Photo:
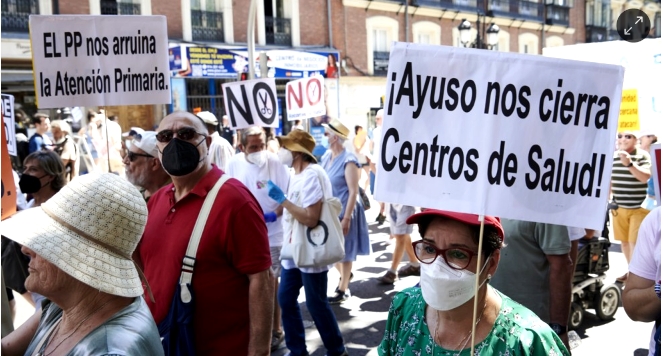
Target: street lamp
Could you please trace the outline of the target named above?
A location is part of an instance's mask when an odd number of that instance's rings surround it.
[[[462,19],[462,20],[458,27],[459,35],[461,44],[465,47],[486,49],[493,50],[495,49],[498,42],[498,34],[500,30],[498,26],[494,23],[491,23],[486,30],[485,42],[484,43],[481,37],[481,25],[480,18],[484,18],[483,28],[485,28],[485,16],[478,12],[477,15],[477,36],[474,41],[470,42],[470,31],[472,27],[471,23],[466,19]]]

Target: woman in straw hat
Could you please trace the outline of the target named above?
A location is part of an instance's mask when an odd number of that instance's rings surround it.
[[[348,139],[349,129],[336,118],[328,124],[323,124],[330,148],[321,158],[321,164],[331,181],[334,196],[340,199],[343,207],[339,217],[345,238],[345,258],[335,265],[341,276],[335,295],[329,298],[330,303],[340,303],[346,300],[350,295],[349,284],[352,274],[352,267],[357,255],[369,255],[371,251],[367,223],[361,199],[357,199],[358,193],[358,169],[360,165],[356,156],[344,148],[344,143]]]
[[[326,294],[327,286],[327,273],[330,266],[298,268],[292,259],[282,259],[281,281],[278,292],[278,299],[282,312],[282,320],[285,333],[286,345],[293,356],[308,355],[305,340],[305,331],[298,301],[300,291],[303,285],[306,296],[306,304],[327,350],[327,354],[332,356],[347,355],[340,330],[334,314],[328,302]],[[282,163],[294,169],[294,174],[291,178],[287,198],[279,187],[268,181],[269,196],[285,208],[283,214],[284,236],[290,236],[293,228],[292,223],[293,219],[311,228],[317,226],[321,216],[323,199],[328,198],[332,190],[331,184],[324,170],[319,166],[312,152],[316,144],[312,136],[305,131],[293,130],[286,136],[277,137],[280,147],[278,155]]]
[[[2,339],[2,355],[37,355],[41,356],[122,354],[127,355],[163,355],[163,350],[155,323],[143,298],[143,285],[131,256],[142,235],[147,219],[147,208],[139,191],[128,182],[113,174],[91,174],[76,178],[41,206],[18,213],[0,224],[3,235],[23,245],[22,251],[32,258],[29,267],[30,274],[25,283],[27,289],[42,294],[47,298],[42,304],[42,311],[37,313],[13,333]]]

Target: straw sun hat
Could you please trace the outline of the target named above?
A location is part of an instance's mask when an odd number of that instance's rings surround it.
[[[276,138],[281,146],[285,148],[290,151],[303,153],[313,158],[316,163],[318,161],[312,153],[316,145],[314,138],[307,132],[300,130],[292,130],[288,135],[284,136],[277,136]]]
[[[341,121],[337,119],[333,119],[329,124],[322,124],[323,128],[324,127],[343,139],[347,140],[349,136],[350,131]]]
[[[147,207],[139,191],[127,181],[114,174],[89,174],[75,178],[50,199],[39,207],[29,209],[18,213],[0,223],[0,229],[3,235],[29,248],[74,278],[96,289],[114,295],[126,297],[135,297],[144,294],[140,277],[131,257],[143,233],[147,219]]]

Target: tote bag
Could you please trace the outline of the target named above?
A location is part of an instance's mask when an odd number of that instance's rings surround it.
[[[335,263],[343,259],[345,255],[344,246],[344,238],[340,221],[338,217],[342,208],[340,200],[324,192],[323,178],[319,175],[322,173],[316,170],[323,192],[323,199],[320,219],[315,227],[311,228],[292,218],[292,233],[290,239],[286,239],[282,248],[282,259],[292,259],[297,267],[317,267],[324,266]]]

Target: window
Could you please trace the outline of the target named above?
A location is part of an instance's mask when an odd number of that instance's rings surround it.
[[[546,47],[560,47],[564,45],[564,39],[559,36],[550,36],[546,38]]]
[[[222,5],[220,0],[193,0],[191,3],[191,21],[192,39],[202,41],[217,41],[222,42],[224,39],[224,34]]]
[[[368,72],[377,75],[386,75],[389,57],[389,53],[392,42],[399,40],[398,31],[398,21],[389,17],[379,16],[374,16],[366,19],[367,53],[367,62]]]
[[[269,44],[290,46],[292,42],[291,18],[287,18],[284,0],[263,0],[266,43]]]
[[[535,54],[539,54],[539,37],[532,33],[524,33],[519,35],[519,53]]]
[[[419,21],[414,23],[412,27],[413,31],[413,41],[416,43],[436,45],[441,45],[441,29],[440,25],[432,22],[426,21]]]
[[[386,29],[373,29],[373,51],[382,52],[389,52],[389,46],[387,38],[388,38],[387,31]]]
[[[508,32],[508,28],[504,27],[505,28],[501,28],[499,33],[498,34],[498,43],[496,48],[494,48],[498,51],[503,52],[510,52],[510,33]]]
[[[39,14],[39,0],[2,0],[1,5],[1,18],[2,22],[1,27],[1,32],[29,33],[28,19],[30,14]]]
[[[102,15],[141,15],[141,4],[137,2],[133,2],[132,0],[100,0],[100,9]]]

